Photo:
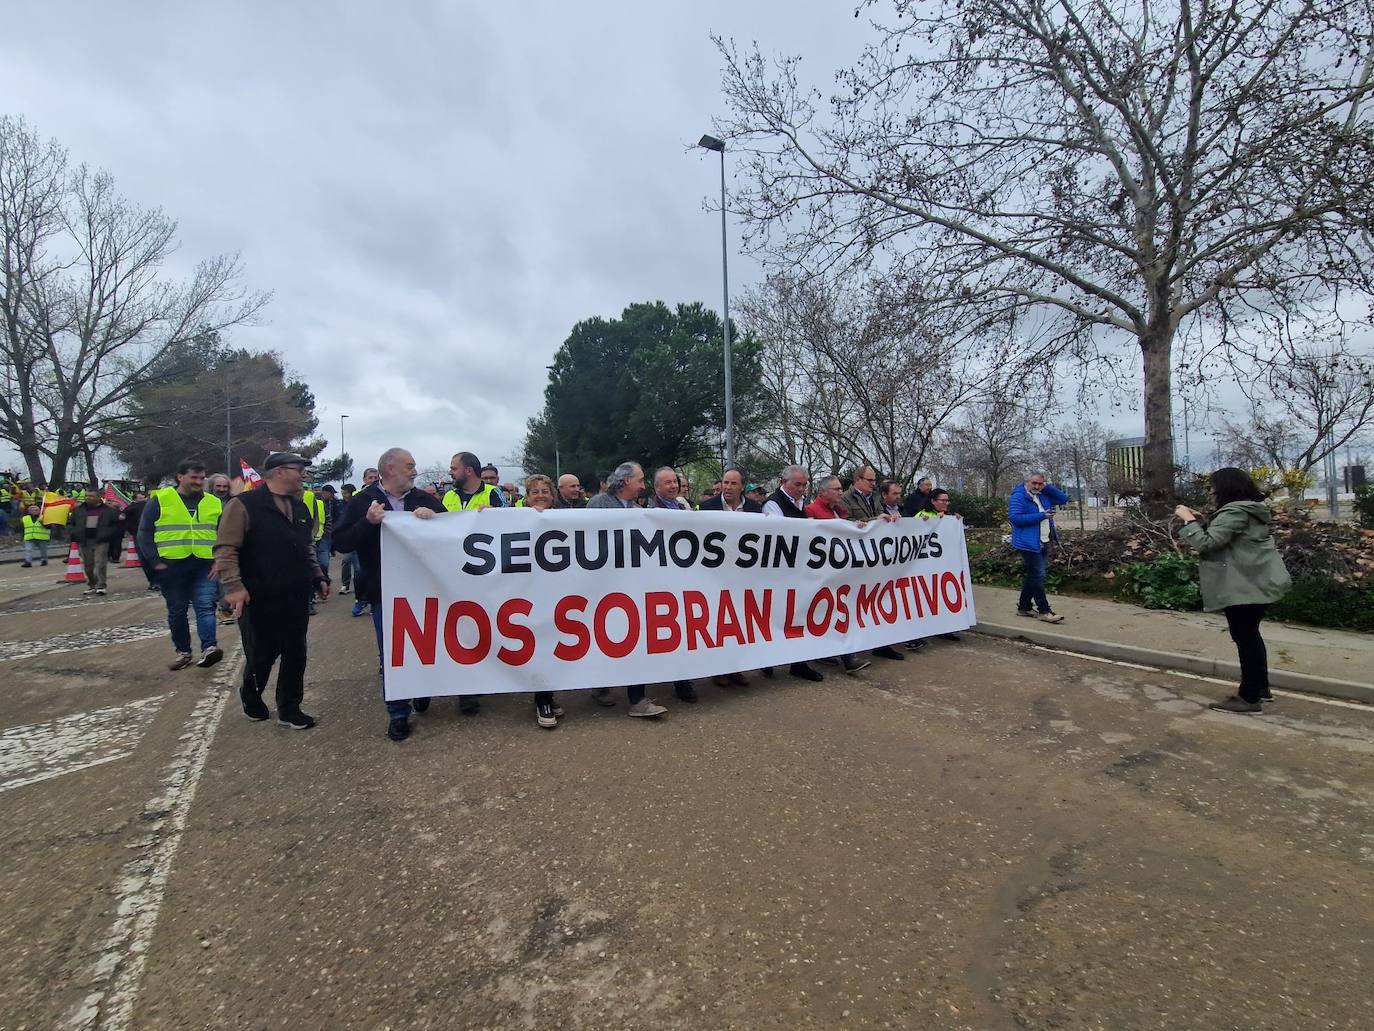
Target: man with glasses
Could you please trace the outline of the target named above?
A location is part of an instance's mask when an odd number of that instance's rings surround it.
[[[862,525],[879,517],[882,512],[881,504],[876,493],[877,473],[871,466],[863,466],[855,470],[850,488],[842,494],[843,504],[848,513],[848,518]]]
[[[1012,547],[1019,552],[1023,561],[1023,584],[1017,610],[1019,615],[1038,619],[1050,623],[1061,623],[1064,617],[1053,612],[1045,591],[1046,570],[1050,545],[1059,539],[1052,512],[1056,506],[1066,504],[1069,499],[1065,492],[1047,482],[1043,474],[1034,473],[1012,491],[1008,504],[1008,517],[1012,527]]]

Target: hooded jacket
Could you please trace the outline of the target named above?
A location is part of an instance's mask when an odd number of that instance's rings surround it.
[[[1042,512],[1023,482],[1013,490],[1008,501],[1008,518],[1012,526],[1011,543],[1014,550],[1036,552],[1042,550],[1040,525],[1043,519]],[[1067,504],[1069,500],[1067,494],[1048,482],[1041,492],[1041,502],[1047,511],[1052,507]],[[1049,521],[1049,535],[1051,541],[1058,541],[1057,529],[1052,515]]]
[[[1237,501],[1221,506],[1204,527],[1201,521],[1188,522],[1181,530],[1181,536],[1200,553],[1199,576],[1204,611],[1219,611],[1233,605],[1271,603],[1279,600],[1291,586],[1291,579],[1274,542],[1270,529],[1272,513],[1267,504],[1253,501]]]

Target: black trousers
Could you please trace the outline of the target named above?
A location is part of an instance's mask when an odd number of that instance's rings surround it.
[[[307,585],[294,593],[252,599],[245,607],[238,623],[245,656],[243,692],[261,698],[275,665],[280,660],[276,688],[277,712],[290,714],[299,709],[303,696],[307,654],[308,608],[311,590]]]
[[[1260,632],[1260,625],[1267,608],[1265,604],[1230,605],[1224,609],[1230,635],[1236,645],[1241,669],[1240,697],[1249,702],[1257,702],[1269,688],[1266,647]]]

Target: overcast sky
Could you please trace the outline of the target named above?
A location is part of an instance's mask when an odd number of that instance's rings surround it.
[[[705,0],[691,4],[524,2],[519,4],[290,2],[25,4],[10,16],[0,69],[0,106],[67,146],[74,160],[109,169],[126,196],[178,218],[184,263],[218,252],[241,252],[249,286],[274,292],[264,325],[235,331],[233,344],[280,351],[313,388],[329,454],[337,453],[340,414],[348,414],[346,445],[362,465],[391,444],[410,446],[424,465],[464,448],[497,462],[516,452],[527,417],[538,408],[551,357],[577,320],[614,315],[637,300],[720,302],[719,221],[702,204],[718,190],[717,155],[689,149],[720,111],[720,63],[711,32],[803,52],[826,73],[858,48],[862,30],[851,5]],[[752,262],[735,256],[731,281],[743,287],[758,275]]]

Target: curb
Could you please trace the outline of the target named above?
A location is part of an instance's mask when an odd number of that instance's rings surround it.
[[[1031,643],[1036,645],[1169,670],[1174,670],[1238,681],[1240,675],[1239,662],[1171,652],[1106,641],[1075,637],[1029,627],[980,621],[969,629],[983,635]],[[1374,685],[1321,677],[1280,669],[1270,669],[1270,680],[1272,687],[1374,705]]]

